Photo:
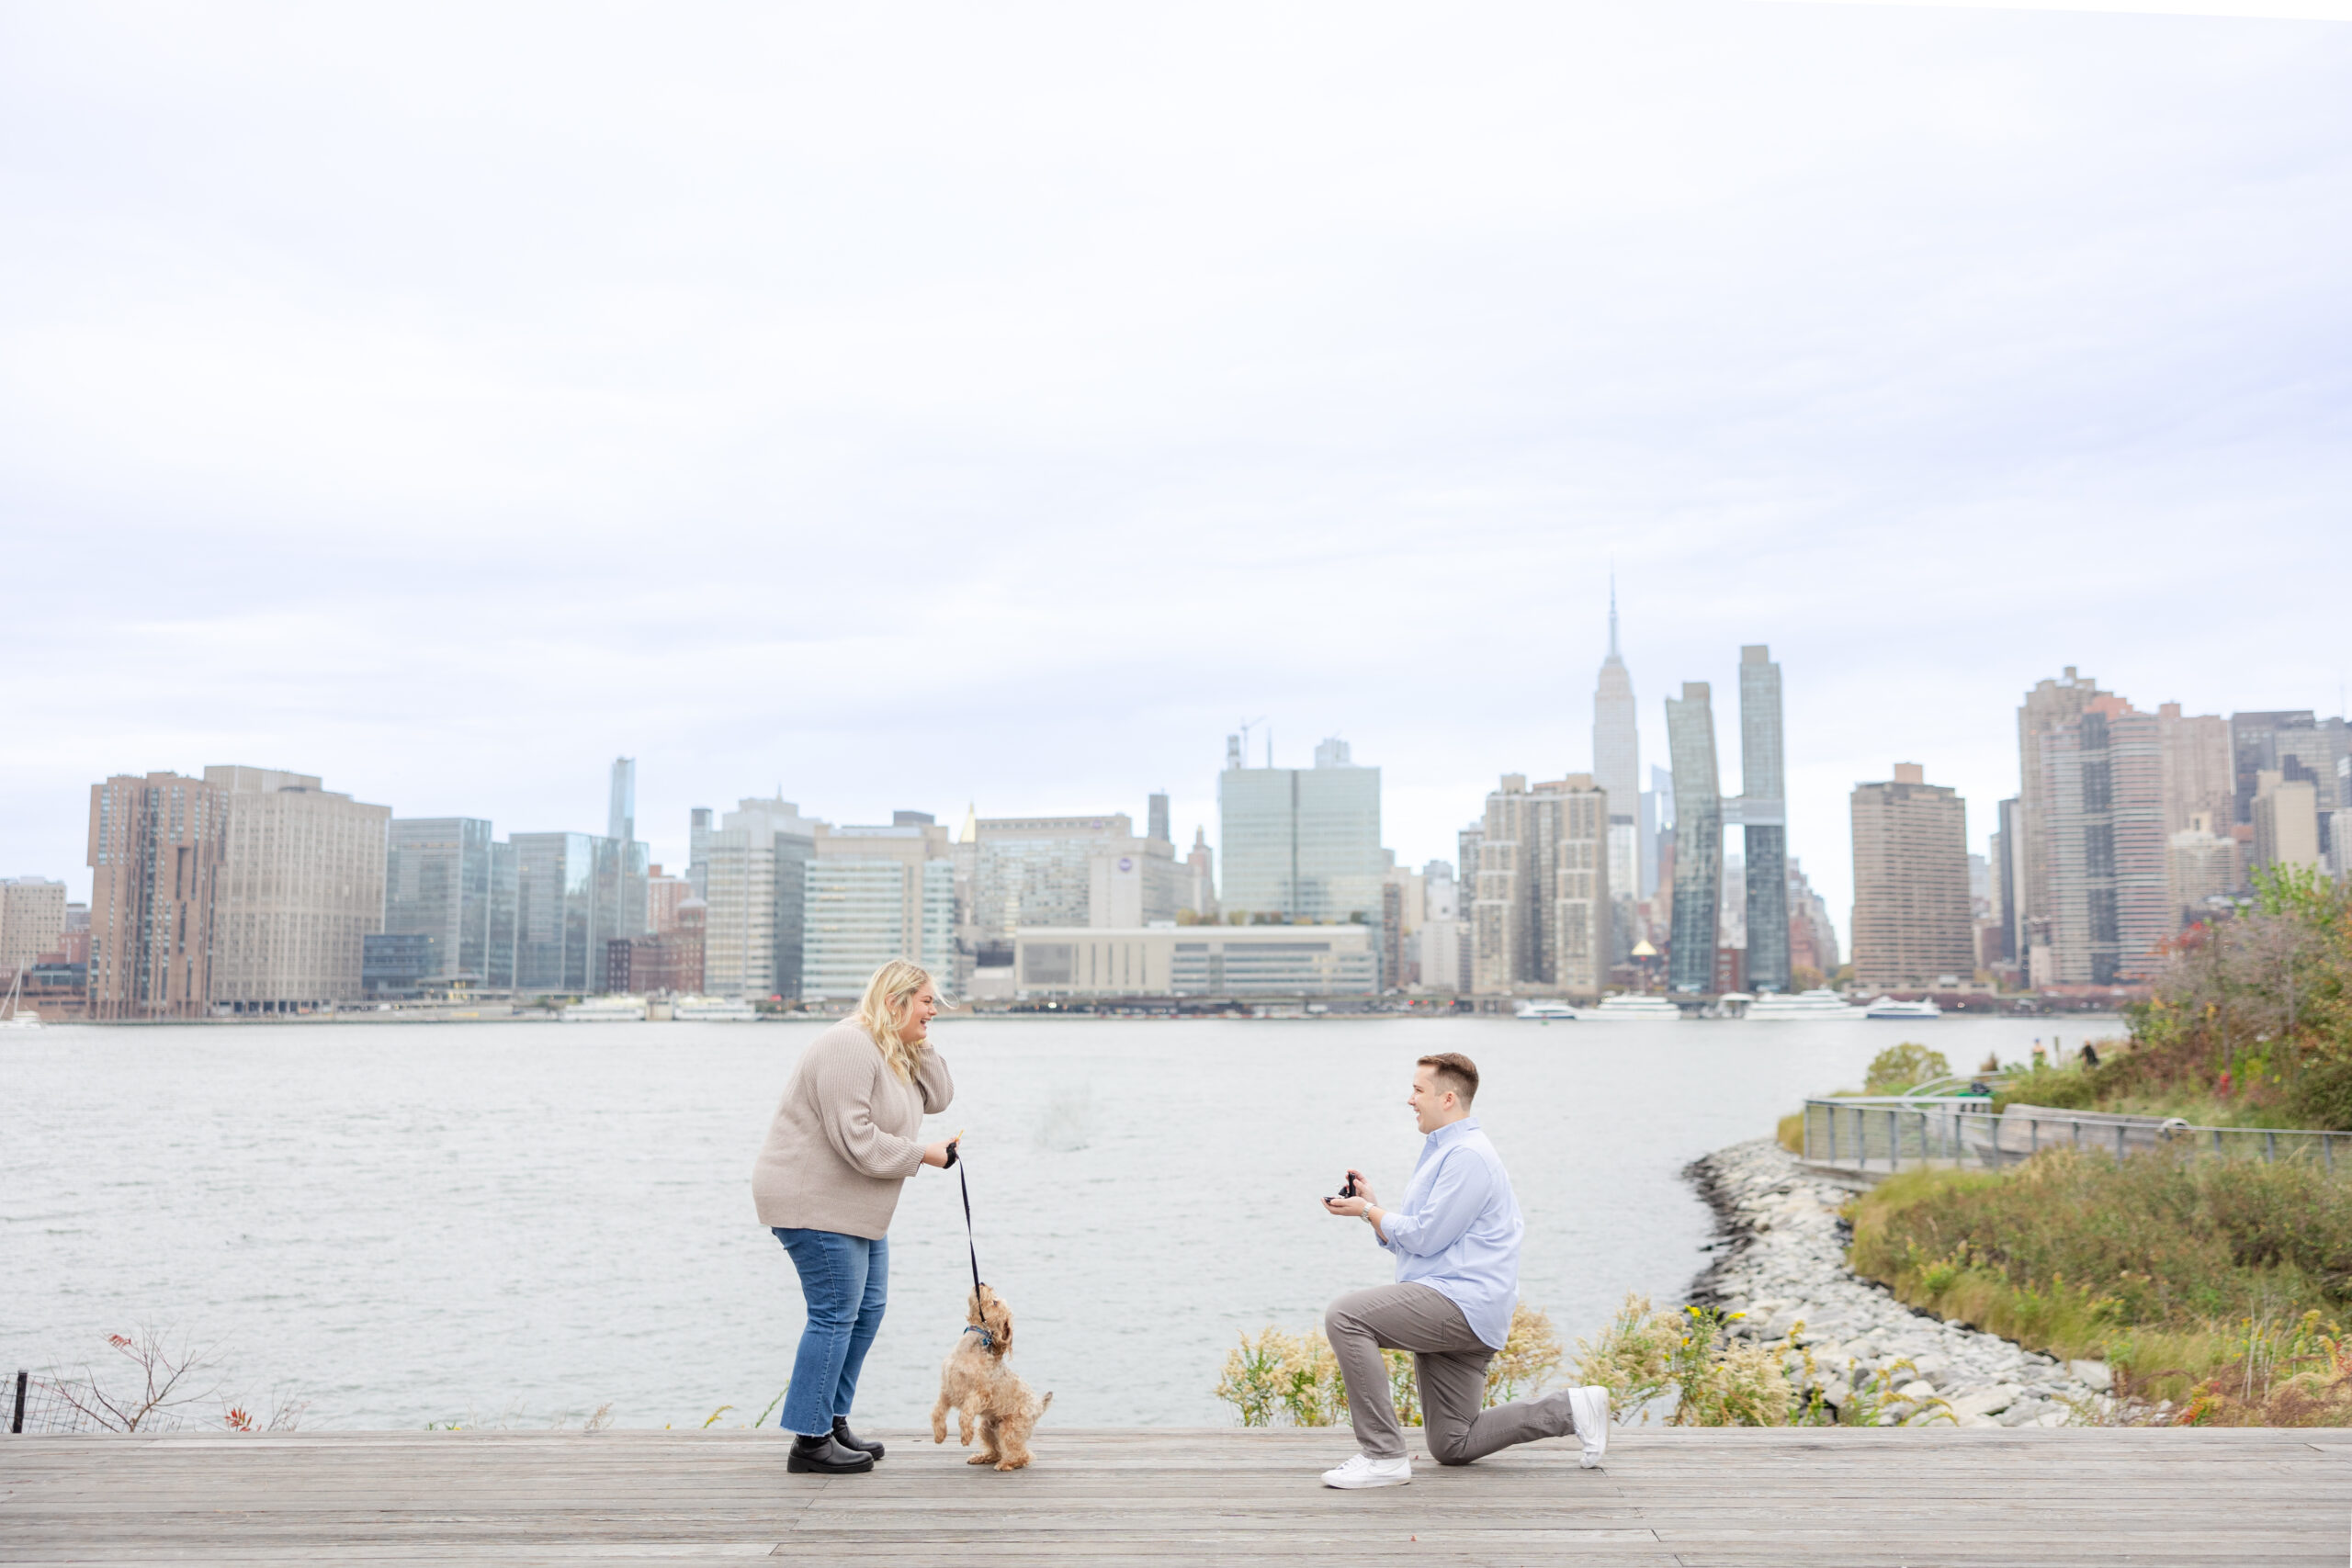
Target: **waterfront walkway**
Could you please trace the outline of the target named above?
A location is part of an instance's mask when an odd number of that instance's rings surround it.
[[[961,1450],[885,1432],[892,1455],[874,1475],[829,1481],[786,1475],[783,1440],[753,1433],[329,1433],[280,1436],[0,1438],[0,1562],[11,1563],[662,1564],[775,1558],[810,1563],[1372,1563],[1804,1565],[2344,1564],[2352,1538],[2352,1432],[2158,1430],[1637,1430],[1617,1435],[1603,1470],[1579,1471],[1572,1443],[1537,1444],[1453,1471],[1418,1460],[1413,1485],[1362,1494],[1321,1489],[1316,1472],[1352,1450],[1343,1431],[1053,1430],[1039,1433],[1035,1468],[1010,1475],[966,1467]]]

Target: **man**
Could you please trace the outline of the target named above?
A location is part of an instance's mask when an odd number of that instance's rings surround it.
[[[1481,1411],[1487,1363],[1504,1346],[1517,1297],[1518,1259],[1524,1226],[1502,1164],[1470,1110],[1480,1081],[1474,1063],[1457,1053],[1419,1057],[1408,1101],[1426,1139],[1401,1205],[1382,1208],[1360,1171],[1348,1171],[1355,1196],[1323,1200],[1329,1213],[1367,1222],[1381,1247],[1396,1256],[1396,1284],[1344,1294],[1328,1308],[1324,1325],[1344,1376],[1359,1454],[1322,1476],[1328,1486],[1354,1489],[1409,1483],[1410,1468],[1380,1349],[1412,1352],[1429,1451],[1441,1464],[1462,1465],[1513,1444],[1573,1433],[1579,1438],[1583,1467],[1600,1464],[1608,1437],[1608,1391],[1599,1385],[1576,1388]]]

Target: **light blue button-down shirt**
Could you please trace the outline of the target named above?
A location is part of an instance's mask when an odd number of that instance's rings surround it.
[[[1379,1227],[1383,1247],[1396,1256],[1396,1281],[1426,1283],[1455,1303],[1480,1341],[1497,1349],[1504,1346],[1516,1301],[1519,1258],[1524,1225],[1502,1163],[1474,1116],[1438,1129],[1427,1136],[1401,1204],[1384,1208]]]

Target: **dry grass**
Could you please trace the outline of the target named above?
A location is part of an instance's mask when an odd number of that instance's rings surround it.
[[[1348,1397],[1336,1355],[1319,1329],[1297,1335],[1270,1325],[1255,1336],[1242,1335],[1238,1348],[1228,1352],[1215,1394],[1234,1406],[1244,1427],[1329,1427],[1347,1417]],[[1515,1307],[1505,1347],[1487,1366],[1482,1404],[1489,1407],[1538,1392],[1556,1373],[1565,1355],[1548,1315],[1521,1303]],[[1410,1355],[1384,1350],[1392,1400],[1402,1426],[1419,1426],[1423,1421]]]

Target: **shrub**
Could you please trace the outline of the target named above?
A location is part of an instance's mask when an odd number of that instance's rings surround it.
[[[2029,1071],[2014,1074],[2002,1084],[1995,1101],[1996,1108],[2012,1102],[2065,1110],[2090,1110],[2098,1103],[2098,1087],[2093,1075],[2078,1069],[2036,1063]]]
[[[2114,1080],[2100,1073],[2102,1089],[2129,1086],[2143,1094],[2192,1089],[2283,1110],[2306,1125],[2352,1131],[2352,885],[2338,885],[2309,870],[2272,869],[2257,873],[2256,907],[2230,919],[2193,928],[2172,943],[2150,1000],[2130,1010],[2135,1048]]]
[[[1866,1072],[1865,1092],[1873,1095],[1893,1094],[1951,1074],[1951,1069],[1945,1055],[1916,1043],[1905,1043],[1886,1048],[1873,1058]]]
[[[1318,1329],[1296,1336],[1271,1325],[1254,1337],[1245,1334],[1228,1354],[1215,1394],[1235,1407],[1244,1427],[1325,1427],[1337,1424],[1348,1413],[1347,1393],[1336,1355]],[[1521,1303],[1515,1306],[1505,1346],[1487,1364],[1482,1404],[1487,1408],[1538,1391],[1557,1370],[1565,1355],[1548,1315]],[[1400,1351],[1383,1351],[1393,1402],[1401,1426],[1423,1424],[1412,1356]]]
[[[2352,1130],[2352,1060],[2335,1058],[2308,1064],[2288,1088],[2286,1101],[2290,1117],[2301,1126],[2335,1130]]]
[[[1236,1406],[1244,1427],[1272,1427],[1283,1416],[1297,1427],[1332,1426],[1345,1408],[1345,1392],[1334,1353],[1318,1331],[1295,1336],[1271,1325],[1253,1338],[1246,1333],[1228,1356],[1215,1394]]]
[[[1578,1341],[1577,1381],[1609,1388],[1616,1421],[1646,1420],[1651,1403],[1671,1393],[1675,1400],[1668,1423],[1683,1426],[1782,1426],[1790,1423],[1795,1400],[1786,1367],[1790,1346],[1759,1347],[1730,1338],[1725,1332],[1729,1320],[1712,1307],[1686,1306],[1679,1312],[1655,1310],[1647,1298],[1630,1292],[1609,1325],[1595,1341]]]

